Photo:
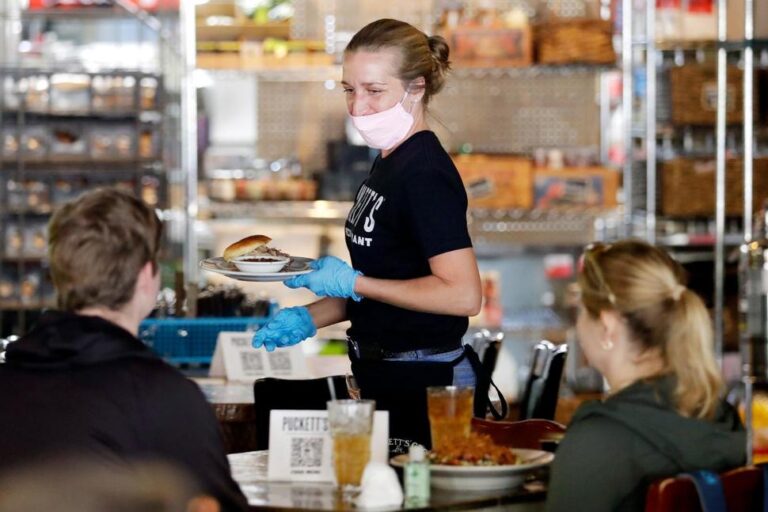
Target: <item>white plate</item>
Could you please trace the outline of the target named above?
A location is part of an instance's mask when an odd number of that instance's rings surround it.
[[[513,489],[523,483],[528,474],[549,464],[554,458],[554,453],[538,450],[510,448],[519,457],[520,463],[512,465],[482,466],[458,466],[430,464],[430,479],[432,487],[440,489],[460,491],[486,491],[508,489]],[[402,467],[408,460],[407,453],[393,457],[390,462],[393,466]]]
[[[264,273],[252,273],[240,271],[231,263],[227,262],[221,257],[215,257],[206,259],[200,262],[200,269],[220,274],[240,281],[259,282],[265,282],[284,281],[292,277],[308,273],[312,271],[308,264],[314,260],[309,258],[301,257],[291,257],[291,261],[280,272]]]

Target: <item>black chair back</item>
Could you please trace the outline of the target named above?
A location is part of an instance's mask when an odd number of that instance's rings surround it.
[[[555,345],[545,339],[534,346],[531,368],[520,404],[519,420],[535,418],[554,420],[555,412],[563,370],[567,354],[567,344]]]
[[[272,378],[264,378],[254,381],[254,401],[256,432],[256,450],[264,450],[269,448],[269,429],[270,413],[273,409],[294,410],[325,410],[327,401],[333,399],[330,386],[332,385],[337,399],[344,399],[349,398],[345,375],[337,375],[332,377],[300,380]]]
[[[482,372],[478,373],[476,385],[477,392],[476,396],[488,396],[490,389],[491,378],[495,368],[498,355],[504,336],[504,332],[492,332],[486,329],[482,329],[473,335],[470,344],[477,354],[481,362],[481,366]],[[488,411],[487,403],[475,399],[474,410],[474,416],[480,418],[485,418]]]

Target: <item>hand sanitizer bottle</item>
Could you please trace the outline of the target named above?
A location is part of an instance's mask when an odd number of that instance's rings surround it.
[[[409,448],[409,457],[404,469],[404,476],[405,498],[406,506],[415,507],[424,506],[428,503],[430,496],[430,476],[429,463],[426,458],[425,448],[421,445],[417,444],[412,444]]]

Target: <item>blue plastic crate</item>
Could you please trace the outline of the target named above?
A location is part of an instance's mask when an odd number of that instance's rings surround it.
[[[209,364],[212,358],[219,332],[237,332],[257,329],[265,324],[271,317],[262,317],[204,318],[152,318],[146,319],[140,324],[139,333],[139,338],[156,352],[160,357],[173,364]],[[271,308],[270,315],[275,312],[275,308]]]

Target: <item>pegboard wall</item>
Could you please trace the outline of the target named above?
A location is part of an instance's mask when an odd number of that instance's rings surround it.
[[[542,71],[530,70],[484,70],[476,72],[460,70],[449,76],[445,89],[432,100],[430,107],[433,118],[431,125],[449,151],[458,151],[463,144],[470,144],[473,152],[510,153],[526,153],[537,147],[557,147],[600,146],[600,121],[598,100],[599,74],[596,70],[584,69]]]
[[[480,9],[494,8],[501,12],[505,12],[515,8],[520,8],[531,18],[542,15],[545,11],[555,13],[562,17],[584,17],[590,12],[596,12],[597,7],[603,0],[383,0],[294,0],[294,13],[291,26],[291,37],[295,39],[334,40],[338,42],[343,41],[368,23],[380,18],[394,18],[408,22],[428,33],[433,33],[441,13],[444,9],[461,5],[466,15],[470,17]]]
[[[307,171],[314,171],[326,168],[326,143],[333,140],[341,140],[344,136],[344,125],[346,113],[344,96],[339,85],[333,81],[287,81],[263,79],[258,82],[258,117],[259,135],[257,143],[258,156],[269,160],[290,156],[296,156]]]
[[[450,151],[458,151],[461,146],[469,144],[475,152],[526,153],[537,147],[600,147],[600,122],[598,100],[599,70],[586,68],[529,68],[456,70],[449,78],[444,91],[435,98],[430,106],[433,116],[430,124]],[[345,104],[338,82],[340,76],[329,78],[302,76],[300,80],[260,78],[258,107],[259,155],[267,159],[296,155],[308,171],[323,169],[326,161],[326,142],[344,137]],[[532,17],[548,8],[565,16],[584,16],[591,0],[294,0],[295,11],[291,29],[293,38],[323,40],[338,54],[355,31],[377,18],[391,17],[407,21],[428,33],[432,33],[444,8],[460,4],[469,15],[476,9],[494,7],[503,12],[518,6]]]

